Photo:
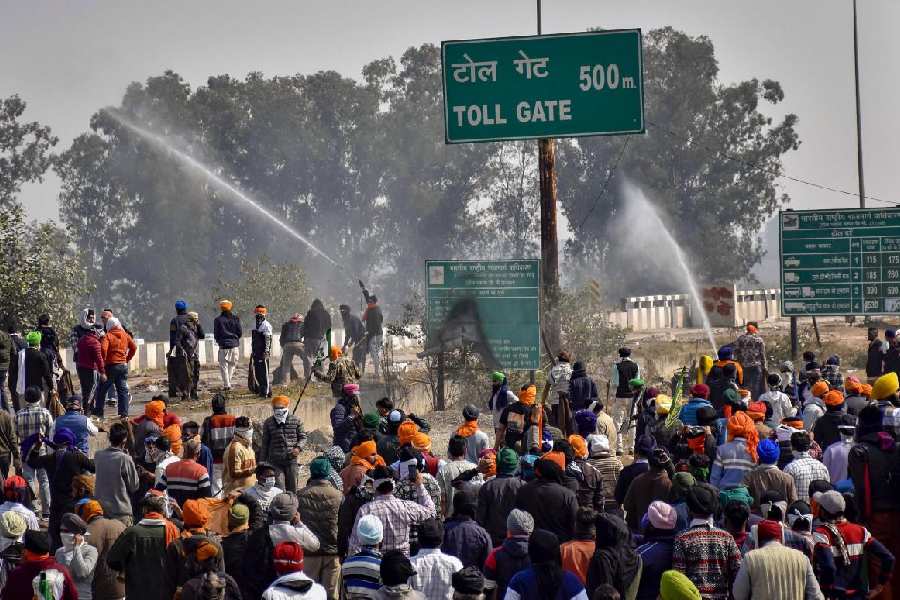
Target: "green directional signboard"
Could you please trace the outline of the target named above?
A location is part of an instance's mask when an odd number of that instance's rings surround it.
[[[470,298],[475,300],[484,334],[501,366],[509,370],[536,370],[540,368],[540,260],[476,261],[436,261],[426,261],[427,319],[428,337],[439,331],[453,305],[460,299]]]
[[[886,209],[855,209],[784,211],[780,213],[780,247],[782,302],[782,314],[786,316],[814,315],[867,315],[900,313],[900,208]]]
[[[644,132],[641,32],[638,28],[580,33],[442,42],[442,55],[446,142],[451,143],[476,142],[520,139],[639,133]]]

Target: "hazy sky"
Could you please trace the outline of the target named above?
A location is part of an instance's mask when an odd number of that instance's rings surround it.
[[[18,92],[29,105],[25,117],[51,126],[60,139],[59,150],[66,148],[74,137],[87,129],[90,115],[100,107],[118,103],[127,85],[173,68],[195,87],[204,84],[209,75],[227,73],[240,78],[249,71],[286,75],[332,69],[356,78],[365,63],[388,54],[398,57],[407,46],[443,40],[535,33],[535,1],[479,1],[369,0],[320,2],[209,0],[173,1],[151,0],[64,1],[0,0],[0,97]],[[787,96],[774,115],[797,112],[802,146],[785,160],[788,175],[848,190],[856,191],[856,152],[853,82],[851,0],[568,0],[544,3],[544,33],[582,31],[591,26],[650,29],[670,25],[694,35],[705,34],[714,42],[723,83],[754,77],[778,79]],[[868,195],[897,201],[900,118],[896,110],[900,93],[900,40],[893,29],[900,20],[900,3],[895,0],[859,0],[861,71],[866,186]],[[796,208],[857,206],[858,199],[782,180]],[[57,217],[56,200],[59,182],[51,175],[43,184],[29,185],[21,198],[34,218]]]

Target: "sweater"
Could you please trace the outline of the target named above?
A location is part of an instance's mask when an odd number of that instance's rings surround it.
[[[92,584],[94,573],[98,560],[98,552],[96,548],[83,542],[74,547],[70,553],[64,548],[57,549],[55,556],[56,561],[68,568],[77,589],[79,600],[92,600]]]
[[[746,438],[736,437],[731,441],[718,447],[717,456],[710,473],[710,483],[721,490],[740,486],[746,474],[752,470],[756,464],[752,457],[747,450]]]
[[[133,459],[121,449],[111,447],[98,451],[95,455],[96,476],[94,497],[100,502],[106,516],[111,518],[132,515],[131,497],[138,489],[140,483]]]
[[[759,549],[751,551],[744,556],[733,586],[733,594],[735,600],[813,600],[821,597],[819,587],[810,562],[803,553],[786,547],[774,540]]]
[[[101,340],[98,336],[92,334],[90,335],[84,335],[78,340],[76,356],[77,356],[76,365],[79,368],[104,372],[105,366],[103,356]]]
[[[710,523],[695,519],[690,528],[676,537],[673,546],[672,568],[685,574],[697,588],[704,599],[715,600],[728,600],[733,583],[741,564],[741,553],[733,537],[726,531],[713,527]]]

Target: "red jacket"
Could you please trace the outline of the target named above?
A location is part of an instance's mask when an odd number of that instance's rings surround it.
[[[67,568],[51,558],[40,560],[23,562],[10,573],[5,586],[2,591],[2,600],[20,600],[34,598],[32,581],[40,572],[50,569],[55,569],[64,575],[63,595],[60,600],[77,600],[78,596],[76,587]]]
[[[121,327],[115,327],[108,331],[101,341],[101,345],[103,354],[103,358],[107,366],[126,363],[132,359],[136,352],[137,348],[130,335]]]
[[[85,369],[97,370],[103,372],[105,367],[100,339],[93,333],[82,335],[77,344],[77,367]]]

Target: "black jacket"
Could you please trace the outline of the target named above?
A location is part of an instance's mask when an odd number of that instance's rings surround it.
[[[571,376],[569,384],[569,398],[572,412],[587,408],[593,402],[599,398],[596,383],[587,375],[585,369],[574,370]]]
[[[342,316],[346,342],[356,344],[366,336],[366,330],[362,322],[358,316],[350,314],[345,317]]]
[[[864,511],[870,497],[872,512],[891,512],[900,511],[900,452],[890,438],[882,433],[871,433],[862,436],[857,444],[851,448],[848,457],[848,474],[854,484],[856,501]],[[887,484],[882,482],[892,482]]]
[[[840,441],[841,437],[838,428],[839,425],[856,425],[857,418],[849,414],[839,411],[826,410],[826,413],[817,419],[812,429],[815,441],[819,444],[823,452],[832,444]]]
[[[483,484],[478,492],[477,519],[480,525],[486,529],[496,547],[506,538],[507,532],[506,520],[509,514],[515,507],[516,499],[518,490],[526,484],[518,477],[510,475],[499,475]]]
[[[229,311],[223,311],[214,321],[214,337],[217,344],[220,348],[229,349],[238,347],[242,333],[240,318]]]
[[[279,343],[282,346],[287,343],[292,342],[302,342],[304,331],[304,323],[299,321],[296,322],[288,320],[282,325]]]
[[[365,322],[366,332],[370,338],[382,335],[383,333],[383,314],[379,305],[366,308],[365,315]]]
[[[46,390],[55,390],[52,374],[52,368],[48,359],[47,355],[38,349],[29,347],[25,349],[25,387],[36,386]],[[18,372],[17,365],[11,369],[9,374],[11,385],[18,382]]]
[[[516,500],[516,507],[529,513],[534,518],[535,528],[545,529],[557,535],[561,544],[571,540],[574,534],[576,513],[578,508],[576,493],[554,482],[537,479],[526,484],[518,490]]]
[[[304,338],[314,342],[317,342],[325,336],[326,331],[331,328],[331,319],[330,315],[325,309],[323,304],[319,299],[315,299],[312,304],[304,320]]]

